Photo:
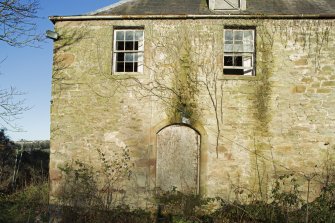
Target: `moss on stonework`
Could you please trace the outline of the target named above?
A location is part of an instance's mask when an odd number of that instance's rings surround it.
[[[262,141],[268,137],[270,137],[269,128],[269,124],[271,120],[271,99],[272,87],[270,79],[273,74],[273,68],[274,64],[273,57],[273,35],[270,35],[268,31],[265,27],[261,27],[257,30],[259,34],[259,40],[257,50],[258,54],[257,73],[257,79],[254,90],[252,102],[253,116],[255,123],[253,130],[254,134],[254,141],[250,148],[254,148],[250,152],[250,161],[252,168],[250,183],[251,188],[260,199],[264,199],[266,195],[269,181],[268,179],[268,164],[264,159],[268,151],[272,148]]]
[[[171,105],[168,109],[168,115],[171,123],[176,123],[183,122],[183,118],[187,119],[189,123],[188,124],[194,123],[198,117],[196,97],[198,91],[197,77],[194,68],[195,67],[191,57],[191,44],[189,39],[186,35],[183,40],[182,47],[178,55],[180,55],[175,64],[175,73],[173,77],[172,84],[174,94],[171,100]]]
[[[257,71],[258,81],[254,83],[256,83],[255,89],[253,97],[253,103],[254,111],[253,116],[256,121],[256,124],[254,130],[256,135],[263,136],[269,136],[268,125],[271,120],[270,103],[272,88],[271,84],[270,79],[273,74],[273,51],[272,53],[273,36],[269,35],[264,27],[260,31],[260,41],[261,41],[257,50],[260,58],[257,64]]]

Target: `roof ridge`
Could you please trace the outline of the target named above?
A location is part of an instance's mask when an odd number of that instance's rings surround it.
[[[121,5],[132,1],[137,1],[135,0],[119,0],[119,1],[114,3],[110,5],[99,9],[91,12],[89,12],[83,15],[94,15],[100,13],[104,11],[106,11],[113,8],[117,7]]]

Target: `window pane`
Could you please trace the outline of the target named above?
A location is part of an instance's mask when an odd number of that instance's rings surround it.
[[[117,56],[116,61],[119,62],[123,62],[124,60],[124,53],[117,53]]]
[[[243,66],[243,63],[242,56],[235,56],[234,59],[234,66]]]
[[[252,44],[245,44],[243,48],[244,48],[244,52],[253,52],[253,48],[254,48]]]
[[[234,40],[236,41],[240,40],[241,42],[243,39],[243,31],[234,31]]]
[[[233,57],[231,56],[224,56],[224,66],[233,66]]]
[[[232,41],[233,39],[233,31],[231,30],[225,30],[225,41]]]
[[[224,51],[227,52],[233,52],[233,45],[231,44],[225,44],[224,47]]]
[[[134,64],[134,72],[138,72],[138,63],[136,61]]]
[[[139,42],[138,43],[138,49],[139,51],[143,51],[144,50],[144,46],[143,41]]]
[[[128,50],[133,51],[134,49],[134,42],[125,42],[125,50]]]
[[[129,41],[133,41],[134,39],[134,31],[126,31],[126,40]]]
[[[134,58],[133,53],[126,53],[125,56],[125,61],[130,62],[134,61]]]
[[[123,41],[119,41],[117,42],[116,43],[116,49],[119,50],[124,50],[124,42]]]
[[[126,62],[125,65],[125,72],[133,72],[133,63],[131,62]]]
[[[139,65],[143,64],[143,53],[140,53],[136,54],[137,59],[136,57],[137,60],[135,61],[139,62]]]
[[[241,44],[237,45],[234,45],[234,50],[232,51],[237,52],[243,52],[243,45]]]
[[[122,62],[118,62],[116,65],[116,72],[124,72],[124,63]]]
[[[133,56],[133,61],[138,61],[138,53],[134,53]]]
[[[116,31],[116,40],[124,40],[124,31]]]
[[[134,44],[134,50],[138,50],[139,48],[139,46],[138,41],[135,41]]]
[[[252,41],[253,39],[253,31],[251,30],[245,30],[244,33],[244,40],[248,41]]]
[[[143,31],[136,31],[135,34],[135,40],[142,41],[143,41]]]
[[[244,56],[243,59],[243,67],[252,67],[252,57],[250,56]]]

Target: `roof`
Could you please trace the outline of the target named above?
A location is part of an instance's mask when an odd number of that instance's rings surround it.
[[[208,0],[121,0],[121,1],[98,10],[84,15],[74,16],[51,16],[50,18],[53,22],[61,20],[79,20],[102,19],[162,19],[166,18],[170,19],[183,18],[224,18],[228,17],[237,18],[327,18],[335,19],[335,0],[246,0],[246,10],[237,10],[215,11],[210,10],[208,6]]]
[[[256,15],[302,15],[300,14],[309,15],[335,15],[335,0],[246,0],[247,10],[239,11],[222,11],[216,12],[209,10],[208,5],[206,0],[124,0],[96,11],[89,14],[91,15],[201,15],[224,14],[233,14]]]

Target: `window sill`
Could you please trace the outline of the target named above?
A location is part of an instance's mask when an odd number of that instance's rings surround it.
[[[122,79],[126,79],[132,77],[143,76],[143,72],[113,72],[112,75],[117,78]]]
[[[219,80],[241,80],[256,81],[259,79],[257,76],[243,75],[221,75],[223,76],[219,77]]]

